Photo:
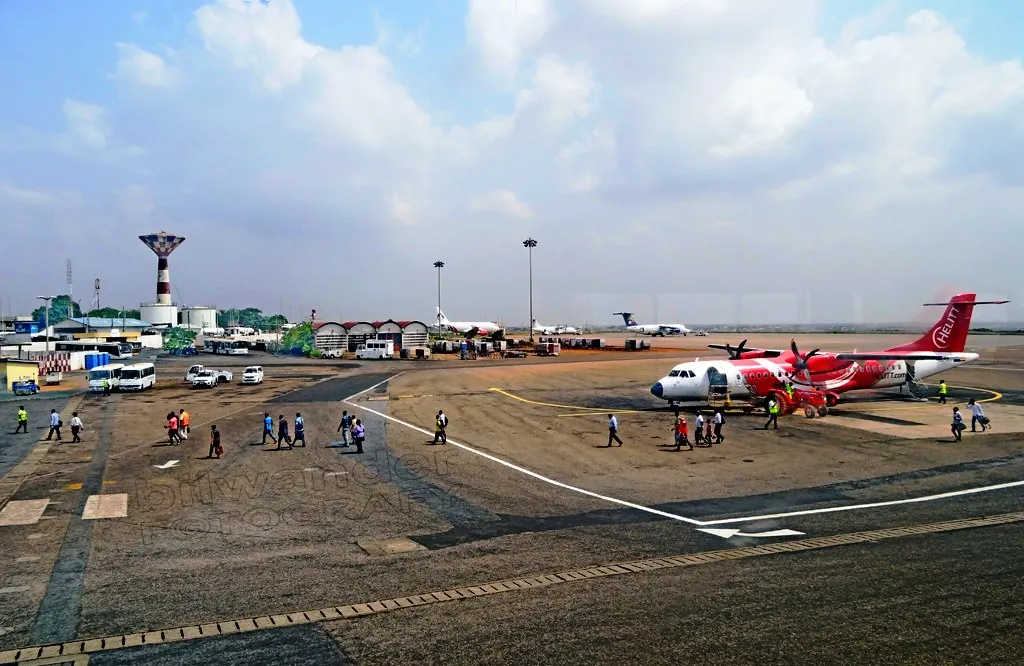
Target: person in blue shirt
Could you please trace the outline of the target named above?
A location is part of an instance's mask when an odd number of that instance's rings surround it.
[[[303,448],[306,446],[306,442],[304,428],[304,421],[300,413],[297,412],[295,416],[294,429],[295,427],[295,444],[297,445],[301,440]]]
[[[337,431],[342,434],[342,447],[348,447],[351,430],[353,426],[353,418],[347,411],[344,411]]]
[[[274,435],[273,430],[274,423],[272,418],[268,412],[265,411],[263,423],[263,437],[262,444],[265,445],[269,436],[273,443],[277,444],[278,442]]]

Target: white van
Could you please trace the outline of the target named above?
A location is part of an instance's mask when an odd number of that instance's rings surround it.
[[[125,366],[122,364],[108,364],[95,367],[88,372],[88,390],[91,392],[102,392],[104,389],[104,381],[109,382],[110,390],[117,390],[119,386],[120,376],[121,371]]]
[[[119,384],[120,391],[139,391],[155,386],[156,376],[155,366],[151,363],[141,363],[126,366],[121,369]]]
[[[394,359],[394,340],[368,340],[363,344],[359,345],[355,353],[355,359]]]

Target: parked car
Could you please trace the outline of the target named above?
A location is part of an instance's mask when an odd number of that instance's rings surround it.
[[[219,382],[217,376],[213,371],[207,370],[203,370],[193,375],[192,384],[193,388],[212,388],[217,386]]]
[[[321,350],[321,358],[326,359],[339,359],[343,357],[344,351],[340,348],[333,348],[329,349]]]
[[[14,394],[19,396],[24,395],[32,395],[39,392],[39,388],[34,380],[24,380],[22,381],[16,381],[12,383],[12,389]]]
[[[261,366],[249,366],[245,368],[242,377],[242,384],[262,384],[264,377],[264,373]]]

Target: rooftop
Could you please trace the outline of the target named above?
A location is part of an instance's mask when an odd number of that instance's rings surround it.
[[[138,319],[128,318],[84,317],[70,318],[68,321],[72,321],[81,325],[93,328],[107,329],[112,328],[148,328],[152,326],[151,324]]]

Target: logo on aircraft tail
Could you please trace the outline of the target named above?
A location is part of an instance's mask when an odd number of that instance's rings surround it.
[[[951,304],[949,310],[945,319],[937,325],[932,334],[932,341],[937,349],[946,349],[949,344],[951,335],[958,319],[960,310],[956,304]]]

